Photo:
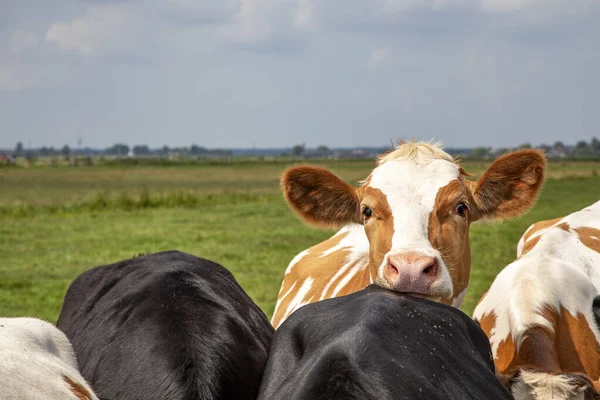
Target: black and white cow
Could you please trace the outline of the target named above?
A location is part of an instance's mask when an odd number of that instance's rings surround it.
[[[78,277],[68,289],[57,325],[72,342],[82,374],[92,385],[100,398],[120,400],[135,399],[256,399],[267,356],[273,329],[263,312],[246,294],[228,270],[214,262],[177,251],[167,251],[139,257],[91,269]]]
[[[455,308],[427,300],[390,291],[371,285],[365,289],[350,295],[305,305],[293,313],[275,332],[258,399],[378,399],[464,399],[510,399],[510,395],[496,377],[488,339],[481,329],[466,315]]]

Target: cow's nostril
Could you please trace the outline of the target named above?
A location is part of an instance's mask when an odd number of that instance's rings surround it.
[[[436,265],[434,261],[433,263],[432,263],[422,270],[422,272],[424,275],[435,274],[436,270]]]
[[[393,280],[397,278],[399,274],[399,272],[398,268],[391,263],[390,262],[387,266],[387,269],[386,274],[389,279]]]

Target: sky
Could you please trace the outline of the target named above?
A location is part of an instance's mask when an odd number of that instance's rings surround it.
[[[600,134],[600,0],[91,0],[0,0],[0,148],[13,148],[18,141],[35,146],[76,146],[80,135],[84,146],[105,148],[115,143],[180,146],[195,144],[211,148],[286,147],[305,142],[307,146],[385,146],[401,138],[440,139],[446,147],[516,146],[522,143],[571,143]]]

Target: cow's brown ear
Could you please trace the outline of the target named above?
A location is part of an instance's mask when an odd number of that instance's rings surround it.
[[[356,189],[326,169],[319,167],[304,165],[292,167],[285,171],[281,179],[281,186],[286,200],[292,209],[305,221],[314,226],[324,228],[335,228],[351,222],[362,223],[360,216],[360,200]]]
[[[546,166],[546,161],[542,152],[535,150],[520,150],[502,156],[495,161],[478,181],[471,186],[476,206],[473,219],[485,219],[489,220],[510,218],[518,216],[529,210],[534,204],[543,185]]]

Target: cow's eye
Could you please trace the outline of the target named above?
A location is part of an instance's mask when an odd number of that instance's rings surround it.
[[[468,211],[468,207],[465,203],[461,202],[456,207],[456,213],[460,216],[465,216]]]
[[[365,207],[363,210],[363,215],[366,221],[368,219],[372,216],[373,213],[372,211],[369,207]]]

